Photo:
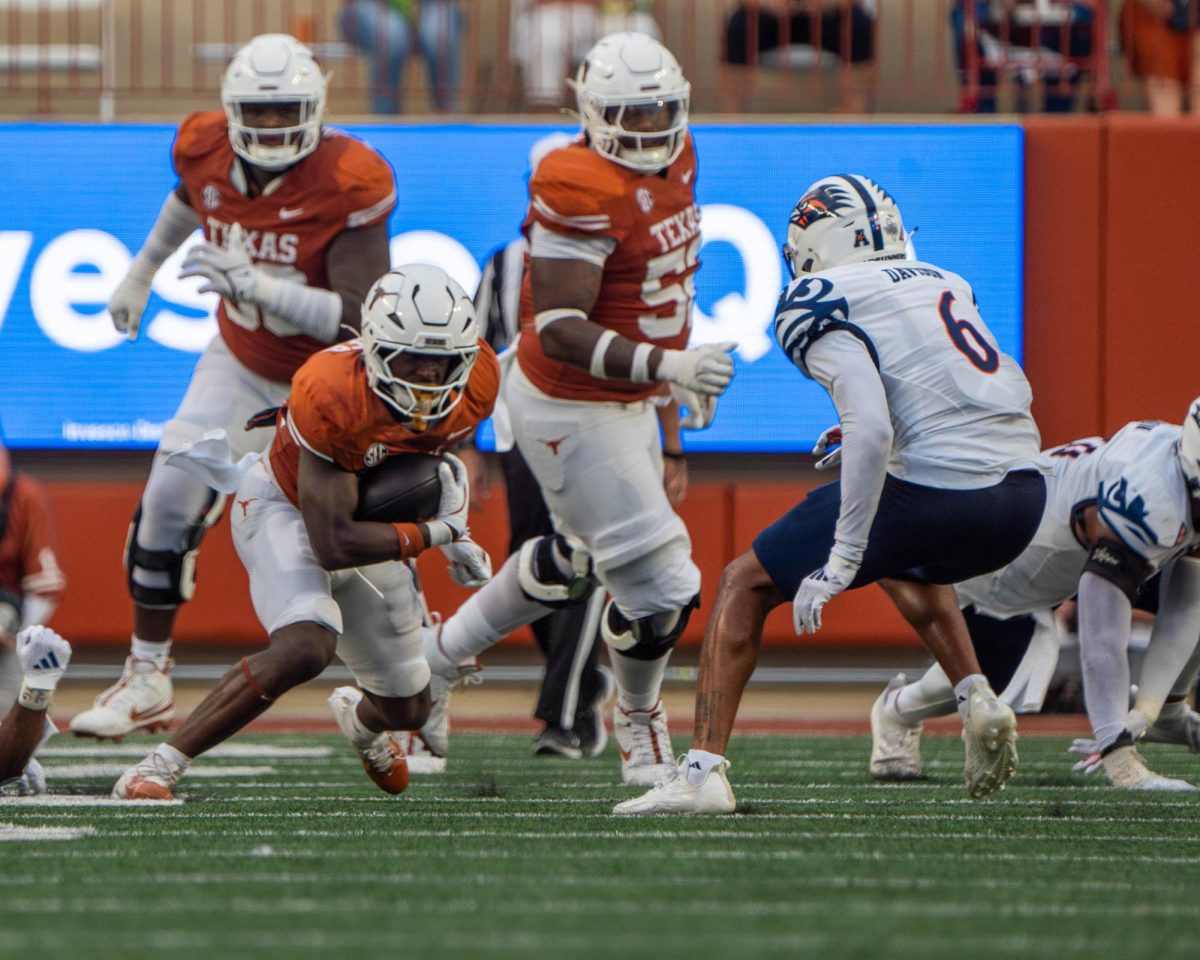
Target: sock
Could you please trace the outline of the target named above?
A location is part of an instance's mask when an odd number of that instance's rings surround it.
[[[543,604],[530,600],[520,589],[517,573],[517,557],[514,553],[505,563],[498,574],[486,585],[475,593],[443,624],[441,632],[441,647],[446,657],[456,663],[472,659],[489,649],[513,631],[549,614],[551,610]]]
[[[688,783],[694,786],[700,785],[709,771],[717,765],[726,762],[724,757],[702,750],[690,749],[686,756],[686,778]]]
[[[914,727],[926,719],[949,715],[954,712],[956,705],[955,691],[941,667],[935,664],[918,680],[903,687],[885,703],[885,709],[890,711],[905,725]]]
[[[670,652],[655,660],[634,659],[609,648],[611,666],[617,682],[619,705],[628,711],[635,709],[648,710],[654,708],[660,699],[661,685],[670,656]]]
[[[155,748],[153,753],[164,760],[176,778],[180,777],[190,767],[191,759],[177,749],[166,743],[162,743]]]
[[[985,676],[981,674],[973,674],[965,677],[954,686],[954,693],[960,715],[965,720],[968,714],[970,689],[974,683],[978,682],[986,686],[990,686]]]
[[[142,640],[135,633],[131,641],[131,654],[136,660],[151,661],[159,670],[164,670],[168,667],[172,643],[171,639],[161,642],[151,642]]]
[[[374,713],[374,709],[364,696],[350,713],[351,732],[351,740],[358,747],[365,748],[370,746],[383,730],[376,731],[369,728],[363,720],[359,712],[365,703],[368,709]]]

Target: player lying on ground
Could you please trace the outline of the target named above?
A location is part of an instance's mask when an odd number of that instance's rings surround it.
[[[996,696],[982,674],[950,584],[997,568],[1013,560],[1033,537],[1045,500],[1045,484],[1037,465],[1038,432],[1030,414],[1030,387],[1016,363],[1001,352],[975,307],[974,294],[966,280],[940,267],[910,260],[901,212],[885,189],[862,175],[839,175],[820,180],[808,189],[791,214],[784,255],[793,279],[779,299],[775,320],[776,339],[793,364],[828,390],[840,415],[843,439],[841,480],[817,489],[757,537],[751,550],[734,560],[724,571],[701,651],[692,748],[669,779],[643,796],[617,805],[619,814],[731,812],[735,805],[725,753],[744,686],[755,667],[764,621],[771,610],[791,599],[797,634],[819,630],[825,604],[840,592],[880,582],[951,678],[964,724],[967,789],[976,798],[1001,789],[1017,768],[1015,716]]]
[[[38,747],[58,731],[47,712],[54,692],[69,663],[72,651],[70,645],[52,629],[44,626],[31,626],[23,629],[17,634],[15,647],[23,678],[18,697],[0,723],[0,787],[15,782],[19,794],[45,793],[45,780],[41,766],[33,757]]]
[[[148,237],[108,305],[115,326],[136,339],[157,269],[202,226],[205,241],[189,249],[181,277],[201,277],[201,291],[218,292],[217,333],[200,359],[178,410],[166,426],[128,537],[125,562],[135,617],[131,649],[122,678],[70,722],[74,734],[117,739],[136,731],[162,729],[174,718],[170,654],[175,613],[193,595],[196,557],[205,532],[221,515],[226,498],[194,476],[165,466],[165,458],[212,429],[225,429],[236,457],[268,448],[272,432],[241,430],[251,414],[284,402],[292,375],[308,356],[337,340],[355,335],[362,300],[372,282],[389,268],[387,219],[397,197],[389,164],[364,142],[322,124],[327,82],[308,48],[286,34],[257,36],[235,54],[221,81],[222,110],[191,114],[180,126],[171,155],[180,182],[167,198]]]
[[[658,42],[640,33],[617,33],[601,39],[589,52],[574,81],[583,130],[577,141],[546,154],[529,182],[530,201],[523,229],[531,248],[522,305],[522,336],[504,387],[516,444],[536,479],[554,522],[556,534],[528,541],[506,562],[492,583],[460,608],[426,647],[432,670],[453,684],[476,656],[518,628],[585,597],[594,576],[611,597],[599,621],[618,687],[613,719],[623,782],[650,785],[670,769],[671,747],[660,691],[669,656],[699,601],[700,572],[692,557],[690,536],[663,482],[682,477],[678,429],[660,428],[657,401],[672,393],[690,408],[699,426],[711,421],[716,401],[734,377],[733,343],[688,346],[700,239],[696,156],[687,123],[690,89],[673,55]]]
[[[1035,537],[1020,557],[1002,569],[957,585],[958,600],[967,612],[979,658],[1006,701],[1029,712],[1039,710],[1058,655],[1058,632],[1048,611],[1078,593],[1079,645],[1086,707],[1095,737],[1076,746],[1087,754],[1078,769],[1103,769],[1115,787],[1142,790],[1194,790],[1184,781],[1163,777],[1149,770],[1133,745],[1138,738],[1200,747],[1200,719],[1184,701],[1200,669],[1195,653],[1200,636],[1200,559],[1190,555],[1200,543],[1200,398],[1192,404],[1182,427],[1158,422],[1133,422],[1105,441],[1097,436],[1045,451],[1041,459],[1049,473],[1046,508]],[[937,665],[913,684],[896,677],[872,707],[871,774],[881,780],[913,779],[923,774],[919,750],[922,720],[954,711],[953,689]],[[1129,647],[1132,605],[1145,582],[1161,571],[1158,608],[1133,710],[1129,711]]]
[[[445,552],[460,582],[478,587],[491,576],[487,554],[470,540],[467,525],[469,493],[465,467],[451,455],[438,468],[441,489],[435,518],[422,523],[356,519],[360,498],[359,473],[388,459],[415,453],[439,454],[475,429],[491,412],[500,378],[495,355],[478,337],[473,305],[462,289],[439,268],[414,264],[388,272],[376,282],[363,305],[361,338],[317,353],[296,373],[289,398],[278,414],[276,435],[268,455],[252,465],[238,484],[232,523],[233,540],[248,574],[256,613],[270,637],[270,647],[235,665],[170,739],[124,773],[112,791],[118,798],[170,799],[176,782],[194,758],[234,734],[288,690],[319,675],[337,654],[355,675],[357,686],[336,689],[330,701],[340,729],[356,748],[370,777],[386,792],[400,793],[408,782],[404,750],[391,731],[418,729],[430,713],[429,670],[421,649],[422,596],[407,561],[434,545]],[[200,468],[210,483],[222,485],[221,473],[231,473],[227,444],[204,469],[205,444],[221,445],[220,435],[208,438],[169,462]]]

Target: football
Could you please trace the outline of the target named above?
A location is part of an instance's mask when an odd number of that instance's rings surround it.
[[[440,502],[441,488],[437,467],[443,462],[441,456],[419,453],[406,453],[388,457],[379,465],[368,469],[359,475],[359,500],[355,515],[356,519],[391,523],[416,522],[431,519],[436,516]]]

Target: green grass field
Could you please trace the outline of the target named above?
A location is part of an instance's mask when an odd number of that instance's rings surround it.
[[[1019,777],[997,801],[970,802],[960,785],[961,745],[952,737],[926,740],[929,782],[877,786],[866,777],[866,737],[741,736],[732,749],[739,813],[724,818],[613,818],[609,807],[634,791],[618,786],[615,755],[581,762],[532,758],[526,737],[458,735],[447,775],[415,778],[406,795],[392,799],[376,790],[341,739],[325,736],[245,736],[199,762],[181,786],[179,806],[120,805],[103,800],[118,772],[153,742],[100,745],[56,739],[43,756],[55,792],[48,798],[0,800],[0,955],[6,958],[205,957],[701,958],[854,957],[1192,958],[1200,954],[1200,795],[1125,794],[1071,773],[1063,738],[1024,739]],[[1144,754],[1161,773],[1196,778],[1200,761],[1179,749],[1148,747]]]

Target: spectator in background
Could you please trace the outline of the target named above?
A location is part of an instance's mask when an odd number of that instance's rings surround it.
[[[964,0],[955,0],[950,16],[955,40],[956,61],[964,91],[962,107],[964,112],[995,113],[1000,61],[1014,73],[1023,91],[1040,78],[1043,83],[1043,112],[1068,112],[1073,109],[1076,89],[1082,76],[1077,60],[1092,55],[1092,13],[1089,5],[1048,0],[974,0],[977,29],[975,49],[978,67],[978,90],[973,95],[968,91],[966,17]]]
[[[661,40],[661,31],[651,15],[649,0],[514,0],[511,56],[522,67],[526,103],[529,107],[558,109],[563,97],[563,78],[572,75],[587,52],[600,37],[616,32],[639,32]]]
[[[1126,0],[1121,11],[1120,32],[1122,48],[1128,59],[1131,72],[1143,81],[1149,111],[1156,116],[1181,116],[1186,108],[1196,114],[1200,100],[1196,62],[1200,55],[1200,32],[1197,28],[1197,12],[1190,0]]]
[[[57,527],[51,502],[45,488],[31,476],[13,469],[7,450],[0,446],[0,715],[6,713],[18,699],[25,671],[15,652],[17,633],[25,628],[46,623],[54,612],[67,582],[55,558],[58,542]],[[40,792],[44,787],[38,764],[30,760],[21,783],[22,792]],[[18,772],[32,754],[32,745],[27,753],[23,750]],[[6,734],[0,737],[0,743],[8,743]],[[1,757],[0,768],[7,769]]]
[[[762,0],[738,5],[726,25],[726,59],[729,64],[771,67],[784,66],[794,69],[813,65],[810,59],[800,62],[792,55],[794,46],[810,47],[834,55],[849,69],[842,92],[841,111],[849,113],[864,113],[870,109],[870,65],[874,59],[874,21],[877,13],[875,0]]]
[[[459,47],[462,31],[462,14],[457,4],[444,0],[347,0],[340,13],[339,24],[343,37],[370,59],[371,104],[374,114],[402,114],[401,86],[414,32],[427,70],[432,102],[438,112],[452,112],[456,109],[459,79]]]

